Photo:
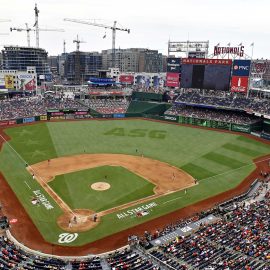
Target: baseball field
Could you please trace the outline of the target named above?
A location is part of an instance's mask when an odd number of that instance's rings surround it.
[[[238,134],[233,134],[216,131],[142,120],[92,120],[88,121],[50,122],[8,128],[3,131],[10,137],[9,141],[3,144],[0,155],[0,170],[14,192],[45,240],[56,245],[81,246],[164,215],[236,187],[245,178],[255,169],[253,159],[269,154],[270,146]],[[23,226],[19,221],[13,226]],[[71,237],[65,237],[70,233]]]

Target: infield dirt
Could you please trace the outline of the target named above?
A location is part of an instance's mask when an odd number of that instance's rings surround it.
[[[58,204],[63,211],[63,215],[60,216],[57,222],[59,227],[60,227],[66,231],[72,232],[76,229],[77,232],[81,232],[86,231],[96,226],[101,221],[101,217],[108,214],[133,206],[139,203],[143,203],[163,195],[187,188],[195,185],[194,178],[182,170],[167,163],[140,156],[134,156],[119,154],[83,154],[80,155],[61,157],[40,162],[32,165],[27,168],[28,170]],[[88,215],[95,213],[90,209],[82,209],[77,217],[79,217],[77,222],[71,226],[70,221],[77,213],[66,204],[53,190],[47,183],[53,180],[56,176],[91,168],[99,167],[104,165],[115,166],[121,166],[127,169],[149,181],[155,185],[154,195],[118,206],[98,213],[98,219],[95,223]],[[87,213],[85,216],[83,210]]]

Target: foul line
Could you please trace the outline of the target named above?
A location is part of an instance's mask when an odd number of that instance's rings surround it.
[[[25,180],[24,182],[28,187],[31,191],[31,189],[29,185]]]
[[[177,198],[176,198],[163,202],[163,204],[165,204],[182,198],[184,197],[179,197]]]
[[[201,179],[200,178],[199,183],[200,181],[204,181],[204,182],[212,179],[216,177],[228,174],[241,169],[252,165],[254,164],[256,165],[262,162],[269,161],[270,161],[270,158],[265,158],[265,159],[255,162],[253,162],[249,164],[244,165],[235,169],[234,169],[227,171],[224,172],[213,176]],[[178,199],[182,198],[184,197],[181,197],[177,198],[163,202],[163,204],[165,204]]]
[[[262,162],[269,161],[270,159],[270,158],[268,158],[255,162],[250,163],[242,166],[235,169],[231,169],[233,170],[226,171],[222,173],[212,176],[199,180],[200,181],[206,181],[213,178],[223,175],[239,170],[246,167],[250,166],[254,164],[256,165]]]
[[[15,153],[20,159],[24,162],[25,166],[29,167],[34,174],[35,176],[39,176],[39,178],[44,185],[48,186],[46,182],[42,179],[42,177],[35,173],[35,171],[22,157],[11,145],[0,133],[0,136],[3,140]],[[37,179],[36,181],[47,193],[56,204],[63,210],[57,202],[46,190],[38,181]],[[75,215],[75,213],[73,211],[60,197],[52,190],[65,205],[67,205],[67,206],[73,215]],[[28,186],[30,189],[30,190],[32,189]],[[24,182],[28,185],[25,181]]]

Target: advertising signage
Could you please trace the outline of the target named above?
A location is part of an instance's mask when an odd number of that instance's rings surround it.
[[[179,78],[179,74],[177,73],[167,73],[166,83],[168,87],[179,87],[179,82],[180,82]]]
[[[249,77],[233,76],[232,75],[231,84],[231,92],[237,92],[246,93],[248,89],[248,81]]]
[[[234,60],[233,65],[233,70],[232,75],[235,76],[249,76],[251,63],[251,60]]]
[[[227,65],[231,66],[232,64],[232,60],[230,59],[215,59],[193,58],[182,58],[182,64],[202,65]]]
[[[244,55],[244,46],[240,46],[234,47],[227,46],[225,47],[215,46],[214,49],[214,56],[217,56],[223,54],[232,54],[236,55],[240,57],[243,57]]]
[[[133,84],[134,82],[134,76],[132,75],[120,75],[119,78],[119,82],[123,84]]]
[[[168,58],[167,61],[167,72],[174,73],[180,73],[181,59],[179,58]]]

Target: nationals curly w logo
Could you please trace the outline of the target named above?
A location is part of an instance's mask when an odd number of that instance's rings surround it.
[[[71,234],[69,233],[63,233],[59,235],[59,237],[58,242],[62,244],[63,243],[70,243],[74,241],[78,237],[78,233]]]

